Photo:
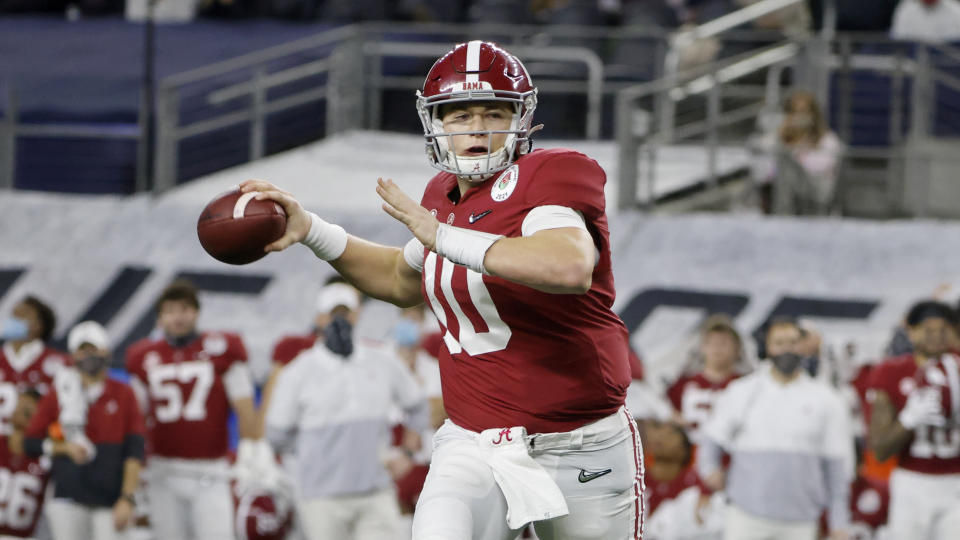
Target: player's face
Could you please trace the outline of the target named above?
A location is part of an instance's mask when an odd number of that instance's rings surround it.
[[[443,113],[442,120],[445,132],[474,132],[504,130],[509,129],[512,119],[512,110],[510,105],[502,102],[482,102],[473,104],[456,105]],[[490,135],[482,134],[458,135],[452,136],[454,152],[459,156],[482,156],[503,148],[507,133],[497,133]]]
[[[955,329],[944,319],[931,317],[924,320],[909,329],[909,336],[917,352],[927,357],[938,356],[948,351],[950,344],[956,341]]]
[[[166,336],[171,337],[182,337],[195,332],[199,312],[191,303],[181,300],[167,300],[161,304],[158,314],[158,324]]]
[[[37,400],[32,396],[25,394],[21,394],[18,399],[17,404],[11,418],[11,422],[14,428],[19,431],[25,430],[34,414],[37,404]]]
[[[737,344],[735,339],[726,332],[714,331],[706,334],[701,345],[701,352],[703,356],[705,365],[713,369],[724,370],[733,368],[738,356]]]
[[[786,324],[781,324],[773,327],[769,332],[766,340],[767,356],[771,358],[786,353],[793,353],[800,354],[800,342],[801,338],[799,330],[794,326]]]
[[[42,323],[39,315],[33,307],[26,303],[20,303],[15,306],[12,312],[12,316],[25,321],[29,329],[28,338],[30,340],[38,338],[42,332]]]

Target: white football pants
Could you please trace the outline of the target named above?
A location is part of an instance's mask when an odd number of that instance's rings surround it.
[[[891,474],[889,486],[890,498],[888,525],[890,538],[897,539],[926,540],[953,540],[960,537],[960,480],[960,474],[925,474],[897,468]]]
[[[816,540],[818,532],[818,522],[790,522],[767,519],[750,514],[731,504],[727,508],[724,526],[723,540]]]
[[[148,499],[150,522],[157,540],[234,540],[234,506],[229,481],[230,466],[226,460],[193,460],[152,457],[149,463],[146,491]]]
[[[393,540],[399,535],[400,515],[396,492],[392,489],[386,489],[369,494],[307,499],[298,501],[298,513],[303,533],[308,540]]]
[[[122,540],[126,538],[126,530],[118,531],[114,528],[112,508],[91,508],[67,499],[56,499],[52,498],[47,502],[45,510],[54,540]]]
[[[641,538],[642,522],[642,452],[636,424],[624,407],[618,413],[570,432],[527,436],[527,448],[530,455],[550,476],[563,494],[569,510],[567,515],[534,523],[537,536],[542,540],[636,540]],[[515,538],[523,528],[511,530],[506,523],[507,503],[477,441],[478,434],[459,427],[448,420],[435,435],[432,463],[416,508],[413,525],[413,540],[509,540]]]

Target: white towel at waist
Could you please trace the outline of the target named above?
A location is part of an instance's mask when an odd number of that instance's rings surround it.
[[[479,433],[478,442],[493,473],[494,478],[501,490],[507,502],[507,524],[512,529],[518,529],[527,523],[555,518],[569,513],[565,498],[556,483],[543,468],[529,454],[527,447],[527,436],[525,427],[501,428],[489,429]]]

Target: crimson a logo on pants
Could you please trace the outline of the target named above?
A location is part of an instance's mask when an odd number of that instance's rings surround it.
[[[502,443],[505,438],[507,442],[512,442],[511,428],[504,428],[506,429],[501,429],[496,440],[492,440],[493,444],[497,445]]]

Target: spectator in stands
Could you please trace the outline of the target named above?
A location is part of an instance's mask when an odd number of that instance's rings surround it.
[[[880,461],[897,456],[897,465],[890,477],[889,526],[892,538],[922,538],[926,540],[954,539],[960,527],[960,430],[956,423],[959,411],[955,401],[960,393],[958,358],[948,353],[956,329],[957,315],[947,304],[935,301],[921,301],[912,306],[906,317],[908,334],[913,345],[913,353],[890,359],[871,370],[868,395],[870,400],[869,445]]]
[[[399,512],[389,470],[396,476],[410,469],[409,457],[392,455],[386,464],[391,411],[395,403],[408,414],[407,426],[420,431],[426,424],[426,403],[419,387],[406,368],[386,351],[355,345],[352,330],[359,313],[360,293],[347,283],[333,283],[322,288],[319,304],[326,307],[330,322],[324,327],[323,341],[299,356],[282,370],[277,379],[266,416],[266,435],[279,453],[295,448],[299,467],[298,511],[305,534],[311,540],[336,539],[380,540],[394,537],[397,531]]]
[[[951,42],[960,40],[960,0],[900,0],[894,13],[892,26],[890,34],[893,39],[936,43],[941,42]]]
[[[674,409],[676,417],[691,430],[691,438],[699,444],[700,436],[700,428],[708,419],[717,396],[731,382],[741,375],[737,368],[742,366],[743,355],[741,338],[729,317],[722,313],[709,316],[702,328],[699,350],[699,357],[703,362],[694,373],[681,376],[667,391],[667,395]]]
[[[45,455],[53,457],[52,477],[54,485],[53,497],[46,505],[54,540],[107,540],[124,537],[123,531],[132,524],[135,507],[134,494],[138,487],[140,470],[144,455],[144,422],[132,388],[107,377],[110,354],[106,331],[96,322],[86,321],[74,326],[68,337],[68,345],[76,367],[66,368],[58,375],[58,381],[72,373],[78,378],[80,392],[65,391],[61,383],[41,400],[26,432],[23,448],[27,456],[35,458]],[[69,421],[65,416],[68,407],[77,406],[76,398],[84,412],[82,419],[85,436],[82,440],[48,438],[52,425],[67,426]]]
[[[48,345],[52,337],[56,324],[56,318],[52,309],[37,297],[29,295],[15,305],[10,317],[4,320],[0,326],[0,341],[4,342],[0,350],[0,421],[0,432],[9,433],[10,427],[10,416],[18,394],[30,387],[42,394],[46,394],[52,385],[54,374],[67,360],[66,356],[61,352]]]
[[[854,446],[847,406],[830,387],[809,377],[801,368],[802,358],[799,354],[800,330],[792,320],[775,320],[769,325],[766,336],[767,365],[730,384],[716,402],[713,415],[704,427],[705,441],[699,449],[697,467],[706,484],[714,490],[726,489],[729,502],[724,535],[725,540],[813,540],[817,538],[818,520],[824,508],[829,510],[831,539],[845,538],[850,516],[848,507],[850,482],[853,478]],[[732,455],[729,473],[725,474],[720,464],[723,450]]]
[[[836,134],[830,130],[819,104],[812,93],[801,90],[790,95],[784,104],[784,118],[779,131],[779,148],[773,187],[773,211],[778,214],[825,215],[832,212],[836,204],[837,174],[843,146]]]

